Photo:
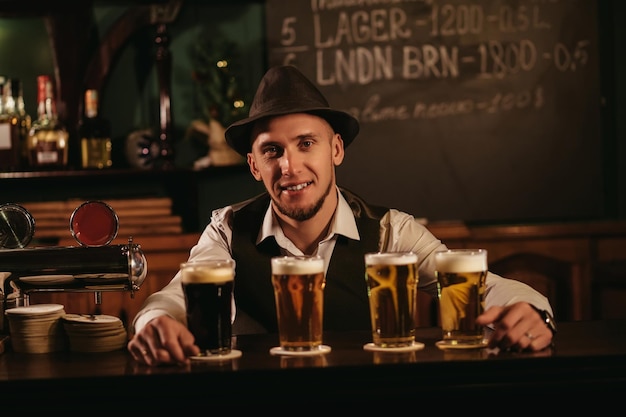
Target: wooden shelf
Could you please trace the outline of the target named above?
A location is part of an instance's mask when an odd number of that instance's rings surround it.
[[[95,178],[100,177],[116,179],[119,178],[148,178],[178,176],[190,176],[203,177],[231,172],[239,172],[248,169],[247,165],[240,165],[212,167],[196,171],[191,169],[179,168],[168,170],[125,168],[119,169],[86,170],[80,169],[23,171],[9,172],[0,172],[0,180],[38,179],[61,178]]]
[[[0,187],[2,191],[0,198],[0,204],[17,202],[21,203],[65,201],[109,200],[169,198],[172,202],[170,215],[181,217],[183,232],[193,233],[199,231],[199,184],[207,179],[247,172],[247,165],[236,165],[234,166],[212,167],[199,171],[187,169],[157,170],[124,169],[94,170],[27,171],[21,172],[0,172]],[[72,211],[68,207],[64,207],[60,215],[69,217]]]

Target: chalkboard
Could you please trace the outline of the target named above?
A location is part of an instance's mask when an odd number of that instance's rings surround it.
[[[351,112],[361,121],[361,133],[347,149],[346,158],[338,170],[338,182],[373,202],[401,209],[431,220],[461,220],[469,222],[487,222],[593,218],[602,217],[604,212],[597,3],[589,0],[420,1],[416,0],[266,0],[266,18],[269,65],[294,64],[316,83],[332,106]]]

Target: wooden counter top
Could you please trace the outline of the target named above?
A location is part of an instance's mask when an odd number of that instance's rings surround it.
[[[329,354],[312,357],[283,357],[271,355],[268,350],[278,342],[276,334],[238,336],[235,347],[243,352],[240,358],[219,364],[195,364],[181,367],[167,366],[152,368],[137,364],[125,350],[94,354],[64,352],[47,354],[20,354],[8,351],[0,356],[0,392],[6,400],[3,411],[8,411],[7,406],[30,410],[79,409],[77,401],[93,410],[177,410],[181,412],[193,406],[206,406],[214,401],[233,409],[240,405],[268,406],[302,404],[312,411],[320,404],[362,404],[392,400],[394,406],[412,404],[437,397],[449,400],[453,409],[461,399],[481,403],[485,396],[498,399],[520,395],[563,401],[593,400],[600,410],[618,399],[612,393],[626,389],[626,320],[561,322],[554,348],[537,353],[500,352],[486,349],[443,351],[434,346],[440,335],[439,328],[418,328],[417,339],[426,345],[422,350],[399,354],[379,354],[363,350],[371,336],[368,332],[325,334],[324,342],[333,348]]]

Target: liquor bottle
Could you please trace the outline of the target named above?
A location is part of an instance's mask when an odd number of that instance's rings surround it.
[[[16,100],[13,92],[16,86],[18,89],[20,84],[13,79],[5,79],[2,85],[0,99],[0,171],[18,171],[21,167],[21,147],[19,125],[16,108]]]
[[[30,130],[32,122],[31,116],[26,112],[23,94],[23,85],[20,79],[15,79],[15,83],[12,85],[14,96],[16,99],[16,114],[18,126],[21,152],[21,164],[22,168],[27,167],[28,163],[28,146],[27,148],[29,130]]]
[[[36,120],[32,122],[28,137],[28,159],[30,167],[36,169],[55,169],[67,167],[68,161],[68,145],[69,135],[67,130],[63,124],[59,119],[56,107],[56,98],[54,93],[52,79],[47,75],[42,75],[37,77],[37,87],[38,93],[37,98],[38,106],[37,110],[38,116]]]
[[[108,120],[100,116],[98,112],[98,92],[94,89],[87,89],[84,95],[84,113],[77,130],[81,148],[81,160],[82,168],[89,169],[100,169],[112,167],[112,158],[111,160],[112,146],[110,132],[110,124]]]

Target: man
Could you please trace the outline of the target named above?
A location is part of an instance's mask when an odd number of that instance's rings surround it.
[[[370,329],[369,308],[364,278],[364,253],[374,251],[415,251],[419,258],[419,289],[436,296],[433,253],[447,248],[412,216],[397,210],[371,206],[349,191],[337,186],[335,169],[343,162],[344,151],[359,133],[359,122],[348,113],[332,109],[320,91],[293,66],[270,68],[261,81],[252,103],[248,118],[234,123],[227,128],[225,135],[229,145],[246,159],[253,177],[264,184],[266,193],[246,201],[214,211],[209,224],[190,253],[190,260],[231,257],[236,261],[234,333],[277,331],[273,292],[270,281],[270,257],[283,254],[318,254],[324,257],[326,270],[324,329],[330,331]],[[539,351],[551,345],[554,332],[545,324],[550,322],[552,310],[547,299],[527,285],[489,273],[487,278],[486,311],[476,320],[479,324],[491,326],[490,347]],[[127,348],[137,361],[150,365],[184,363],[199,350],[185,324],[185,307],[179,272],[165,288],[149,296],[133,323],[133,336]]]

